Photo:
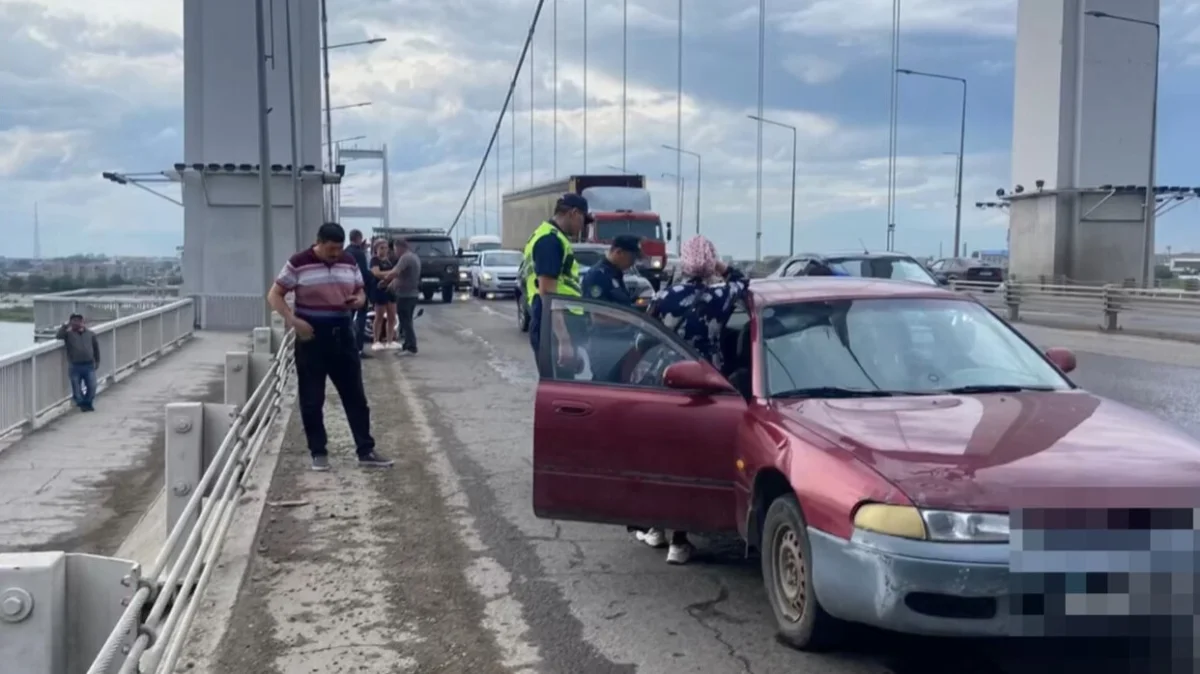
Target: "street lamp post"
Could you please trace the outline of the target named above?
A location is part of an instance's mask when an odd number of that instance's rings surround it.
[[[345,142],[360,140],[367,138],[365,135],[356,136],[350,137],[334,140],[327,144],[335,146]]]
[[[257,63],[256,61],[259,145],[260,204],[263,287],[264,295],[271,288],[274,278],[272,265],[273,249],[271,184],[272,177],[269,128],[269,104],[266,67],[266,51],[267,29],[264,9],[261,1],[255,0],[256,13]],[[263,325],[269,327],[271,320],[271,309],[268,303],[264,306]],[[205,289],[201,287],[200,292],[204,293]]]
[[[1161,28],[1159,23],[1135,18],[1098,11],[1086,11],[1085,14],[1095,18],[1106,19],[1145,26],[1153,29],[1155,33],[1155,54],[1153,66],[1153,95],[1150,126],[1150,138],[1149,161],[1144,209],[1144,230],[1142,272],[1144,287],[1153,287],[1153,269],[1152,265],[1156,202],[1155,191],[1157,151],[1157,126],[1159,87],[1159,70],[1161,43]]]
[[[683,177],[677,174],[668,172],[663,172],[660,177],[668,178],[672,178],[676,180],[677,187],[676,220],[679,225],[680,231],[676,242],[682,242],[682,230],[683,208],[685,192],[685,181]]]
[[[927,72],[904,69],[896,69],[900,74],[924,77],[959,82],[962,86],[962,95],[960,119],[960,132],[958,156],[958,165],[956,179],[957,186],[956,193],[956,209],[954,239],[955,251],[959,250],[961,236],[963,172],[965,144],[965,130],[968,84],[965,78]]]
[[[797,159],[797,141],[798,137],[797,128],[794,126],[771,120],[754,115],[747,115],[752,120],[792,130],[791,131],[793,136],[792,159],[791,190],[791,204],[789,250],[789,255],[795,255],[795,245],[796,225],[795,221],[796,193]]]
[[[327,107],[324,110],[328,112],[342,110],[357,108],[368,107],[372,105],[372,101],[363,102]]]
[[[697,161],[696,205],[695,203],[696,213],[695,217],[696,223],[696,234],[700,235],[700,208],[701,186],[702,161],[700,154],[687,150],[663,144],[663,148],[677,153],[680,155],[685,154],[694,157]],[[680,222],[680,232],[682,235],[682,222]],[[682,178],[679,178],[682,192]]]

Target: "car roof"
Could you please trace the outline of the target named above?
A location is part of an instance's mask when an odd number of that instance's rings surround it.
[[[939,287],[897,280],[857,277],[802,276],[781,278],[755,279],[748,285],[757,305],[813,301],[855,299],[904,298],[926,298],[964,300],[971,301],[969,296]]]
[[[815,253],[799,254],[794,257],[801,258],[812,258],[817,259],[840,258],[871,259],[914,259],[911,255],[898,252],[867,252],[861,251],[854,251]]]
[[[610,244],[590,243],[576,243],[571,245],[573,250],[598,251],[607,252],[610,248]]]

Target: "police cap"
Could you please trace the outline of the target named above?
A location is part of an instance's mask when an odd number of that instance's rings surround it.
[[[615,237],[611,245],[612,249],[628,252],[637,256],[641,256],[640,238],[636,236],[628,234],[623,234]]]

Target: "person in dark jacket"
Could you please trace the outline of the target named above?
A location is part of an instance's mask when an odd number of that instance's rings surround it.
[[[350,244],[345,250],[353,257],[364,279],[368,279],[372,277],[368,263],[369,251],[362,232],[357,229],[352,229],[349,234]],[[365,304],[355,312],[354,319],[358,350],[361,356],[366,356],[364,351],[365,343],[365,332],[369,305]],[[367,292],[367,299],[372,300],[372,294]]]
[[[68,374],[74,402],[81,411],[87,412],[94,411],[93,403],[97,390],[96,372],[100,364],[100,349],[97,337],[85,324],[81,314],[72,314],[67,324],[62,325],[57,332],[56,338],[64,342],[64,348],[68,364]]]
[[[640,255],[640,239],[632,235],[620,235],[615,237],[605,258],[593,266],[582,276],[581,289],[583,297],[626,307],[634,307],[635,299],[627,290],[624,279],[625,273],[634,266]],[[607,316],[600,312],[592,312],[588,334],[586,351],[593,380],[618,382],[620,373],[617,366],[628,349],[633,329],[628,322]]]

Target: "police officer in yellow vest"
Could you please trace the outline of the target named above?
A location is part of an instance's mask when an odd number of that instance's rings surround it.
[[[534,232],[524,248],[525,263],[533,270],[524,281],[526,301],[530,302],[529,311],[530,320],[529,331],[530,341],[536,355],[539,347],[542,316],[542,296],[552,294],[581,297],[579,268],[574,256],[571,242],[593,218],[589,214],[587,200],[577,194],[567,193],[558,200],[551,220],[543,222]],[[575,345],[563,315],[557,311],[552,328],[557,346],[556,360],[561,366],[576,362]]]

